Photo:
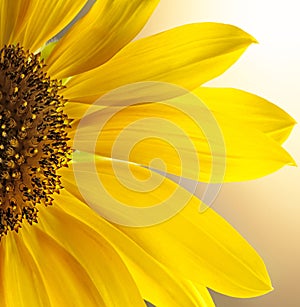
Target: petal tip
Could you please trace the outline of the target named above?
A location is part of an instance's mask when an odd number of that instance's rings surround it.
[[[263,292],[262,295],[267,294],[273,291],[274,289],[271,283],[269,283],[265,285],[267,286],[266,287]]]
[[[288,159],[286,165],[293,166],[297,167],[298,166],[296,162],[293,157],[289,154],[288,155]]]
[[[298,166],[294,159],[287,164],[290,166],[298,167]]]
[[[259,44],[259,41],[254,37],[250,35],[251,41],[251,42],[255,44]]]

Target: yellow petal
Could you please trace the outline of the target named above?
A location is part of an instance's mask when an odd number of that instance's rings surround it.
[[[140,259],[134,262],[125,254],[121,254],[127,266],[137,283],[144,298],[156,306],[170,306],[175,307],[190,306],[213,307],[215,306],[211,297],[207,289],[202,286],[195,286],[192,282],[184,280],[178,276],[170,273],[167,269],[157,262],[149,259],[145,254],[139,255]]]
[[[108,223],[99,216],[96,216],[95,213],[77,199],[71,196],[67,193],[63,192],[62,198],[69,206],[61,208],[78,218],[80,218],[82,222],[87,224],[107,237],[115,247],[122,258],[133,277],[144,299],[152,302],[157,306],[170,306],[174,307],[191,306],[202,306],[213,307],[214,305],[210,296],[205,287],[199,285],[195,286],[190,281],[182,280],[179,276],[175,276],[159,263],[146,253],[137,245],[112,225]]]
[[[170,102],[139,104],[121,108],[107,108],[85,117],[79,124],[78,128],[70,134],[74,140],[73,146],[80,151],[95,153],[107,157],[132,162],[175,175],[205,182],[227,182],[248,180],[262,177],[275,171],[287,164],[294,164],[293,158],[276,142],[250,125],[224,117],[222,120],[216,121],[213,113],[197,100],[186,99],[179,97]]]
[[[201,202],[193,196],[182,211],[168,221],[154,226],[138,228],[114,225],[132,240],[126,240],[117,233],[112,225],[107,225],[101,220],[89,220],[89,225],[95,228],[100,227],[104,236],[113,242],[118,249],[139,268],[129,267],[136,276],[143,274],[134,270],[141,270],[152,278],[151,271],[158,272],[167,280],[166,274],[162,274],[159,268],[155,269],[151,263],[151,259],[167,268],[176,276],[208,287],[218,292],[237,297],[249,297],[261,295],[271,290],[270,281],[264,263],[254,250],[227,222],[210,209],[201,214],[198,211]],[[178,187],[178,203],[181,202],[180,195],[187,193],[183,188]],[[165,184],[165,189],[173,190],[175,183],[169,180],[169,185]],[[103,194],[98,193],[98,199],[103,200]],[[74,210],[74,215],[79,216],[78,210]],[[101,201],[97,205],[103,209]],[[140,246],[143,252],[138,249],[136,245]],[[64,210],[72,210],[65,206]],[[153,197],[150,191],[148,197]],[[141,199],[140,206],[144,206]],[[165,195],[161,195],[163,201]],[[94,183],[89,181],[90,185]]]
[[[295,120],[279,107],[256,95],[244,91],[231,88],[206,88],[202,87],[195,90],[194,92],[207,106],[211,110],[218,121],[227,120],[231,120],[235,122],[240,122],[239,125],[245,125],[260,130],[281,144],[286,140],[295,124]]]
[[[120,0],[115,1],[107,0],[102,0],[96,2],[87,15],[74,25],[68,33],[62,38],[46,63],[49,65],[49,73],[57,78],[63,78],[77,74],[94,68],[106,62],[124,46],[135,37],[145,24],[160,0],[130,0],[132,1]]]
[[[200,286],[201,285],[196,285],[195,288],[197,292],[201,294],[203,302],[204,303],[202,303],[204,307],[215,307],[215,305],[213,300],[209,292],[206,287]]]
[[[80,276],[80,271],[70,262],[69,266],[74,272],[78,272],[76,281],[72,281],[73,276],[65,277],[70,279],[69,284],[75,283],[72,287],[77,288],[77,294],[80,298],[73,297],[75,303],[81,302],[82,306],[131,306],[144,306],[144,303],[136,286],[126,267],[117,253],[107,241],[103,237],[100,232],[96,232],[85,224],[60,209],[61,204],[67,206],[77,200],[73,199],[60,198],[61,203],[55,202],[54,206],[50,208],[40,208],[40,215],[39,228],[55,241],[58,246],[63,247],[72,258],[76,259],[89,279],[87,283],[84,279],[84,276]],[[93,289],[97,289],[98,297],[86,290]],[[58,292],[57,296],[63,296],[68,290],[64,288],[64,291]],[[53,257],[57,257],[57,261],[63,262],[64,259],[60,259],[59,253]],[[40,239],[46,234],[37,233]],[[39,243],[42,249],[44,243]],[[65,306],[64,304],[58,305],[53,306]],[[86,299],[84,296],[85,292],[87,295]],[[73,296],[69,294],[68,299]],[[65,269],[68,275],[68,268]],[[31,229],[28,229],[30,235]],[[62,266],[67,264],[61,263]],[[92,281],[92,286],[89,282]]]
[[[190,90],[219,75],[229,68],[240,56],[251,43],[255,41],[250,35],[233,26],[229,25],[214,23],[199,23],[181,26],[156,35],[141,39],[129,44],[104,65],[91,71],[79,75],[75,77],[68,83],[68,87],[65,91],[65,96],[74,101],[79,101],[92,102],[102,95],[120,86],[139,81],[162,81],[176,84],[184,87]]]
[[[1,242],[1,285],[3,282],[3,291],[0,299],[2,302],[1,306],[6,306],[25,307],[30,306],[34,307],[45,306],[51,306],[49,297],[48,296],[48,290],[45,286],[43,278],[37,265],[19,235],[15,233],[9,233]]]
[[[228,295],[238,297],[251,297],[261,295],[268,292],[272,289],[266,269],[262,260],[250,245],[228,224],[220,217],[210,209],[201,214],[196,210],[199,205],[199,201],[193,199],[182,211],[171,219],[161,224],[149,227],[141,228],[133,228],[117,225],[117,227],[130,237],[134,241],[143,248],[146,252],[173,272],[196,283],[200,283],[218,292]]]
[[[76,122],[75,125],[73,121],[72,125],[72,129],[76,129],[77,123],[78,125],[78,120],[80,120],[88,110],[89,106],[88,104],[81,103],[69,101],[65,104],[65,111],[68,115],[68,117],[73,119],[77,121]],[[100,110],[104,108],[105,107],[97,106],[97,110]]]
[[[1,47],[6,44],[14,43],[16,36],[20,30],[22,25],[27,21],[26,13],[30,2],[29,0],[2,0],[0,3],[0,45]]]
[[[5,258],[5,253],[4,244],[6,243],[2,243],[1,245],[0,243],[0,281],[1,279],[0,286],[0,304],[1,306],[5,306],[5,291],[4,276]]]
[[[192,292],[193,290],[196,296],[197,294],[201,296],[201,300],[199,305],[205,307],[215,307],[215,305],[211,296],[209,292],[206,287],[202,286],[198,284],[195,284],[189,281],[185,281],[188,287],[192,289]]]
[[[46,233],[36,226],[24,225],[20,236],[38,267],[43,278],[44,284],[47,290],[50,302],[52,306],[66,306],[70,304],[70,300],[80,305],[96,306],[103,305],[103,300],[92,280],[82,266],[65,248],[66,247],[60,245]],[[68,296],[64,295],[68,292]],[[60,233],[59,235],[64,235]]]
[[[69,202],[70,206],[67,211],[72,212],[76,218],[78,214],[84,223],[91,223],[92,220],[96,221],[95,225],[97,230],[105,233],[109,232],[108,238],[114,245],[119,254],[122,258],[137,284],[144,298],[159,306],[172,306],[176,307],[189,306],[203,306],[199,303],[205,300],[209,302],[209,298],[207,297],[206,290],[201,288],[200,292],[193,287],[187,282],[181,282],[178,278],[173,276],[164,268],[145,253],[137,246],[111,225],[104,221],[93,212],[85,205],[68,194],[64,192],[60,198],[64,203]],[[115,267],[117,272],[121,273],[116,267],[112,261],[111,265]],[[119,304],[126,306],[124,303],[120,299]],[[122,250],[126,245],[126,251]],[[124,290],[130,285],[128,283]],[[164,283],[164,287],[160,286]],[[60,213],[60,216],[65,216]],[[65,220],[62,217],[62,222]],[[111,285],[109,281],[106,282]],[[97,260],[95,255],[95,261]],[[131,300],[132,306],[134,306]]]
[[[44,45],[47,41],[53,37],[71,22],[88,0],[69,0],[47,1],[39,0],[37,1],[30,1],[26,17],[26,22],[23,27],[21,33],[17,36],[16,40],[24,47],[31,50],[33,52]]]
[[[88,201],[89,205],[94,208],[97,212],[111,221],[126,224],[137,226],[142,225],[151,225],[154,223],[158,223],[176,214],[189,200],[191,196],[189,192],[177,191],[178,187],[176,184],[170,186],[169,180],[156,173],[137,165],[106,159],[99,158],[96,162],[96,173],[93,173],[93,163],[83,162],[77,162],[73,164],[72,168],[63,170],[61,172],[66,189],[74,194],[79,199]],[[142,206],[144,214],[139,210]],[[101,202],[98,201],[101,194]]]

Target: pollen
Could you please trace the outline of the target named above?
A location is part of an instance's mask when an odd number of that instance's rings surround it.
[[[45,65],[39,54],[33,54],[18,45],[3,46],[0,52],[0,238],[12,230],[17,232],[25,220],[31,225],[38,222],[38,205],[52,205],[54,194],[59,192],[62,187],[60,177],[57,172],[61,167],[67,167],[71,150],[68,144],[68,132],[71,127],[71,121],[64,112],[65,99],[58,93],[63,87],[61,81],[51,79],[45,71]]]

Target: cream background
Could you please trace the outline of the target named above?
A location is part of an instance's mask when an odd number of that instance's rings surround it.
[[[280,106],[290,113],[299,123],[300,119],[300,86],[299,82],[300,58],[300,25],[298,1],[287,0],[283,1],[259,0],[246,1],[242,0],[161,0],[160,4],[140,36],[144,36],[186,23],[204,21],[215,21],[234,24],[255,36],[261,44],[251,46],[236,65],[222,76],[210,83],[210,85],[236,87],[253,92],[266,98]],[[299,288],[300,280],[300,248],[299,244],[300,232],[299,220],[300,216],[300,195],[299,190],[300,173],[299,168],[291,167],[286,167],[276,173],[256,181],[224,185],[213,207],[237,228],[257,250],[265,261],[272,279],[275,290],[271,293],[259,298],[241,300],[214,295],[216,305],[222,307],[251,307],[255,306],[264,307],[295,307],[300,306]],[[285,146],[299,165],[300,161],[300,129],[296,127]]]

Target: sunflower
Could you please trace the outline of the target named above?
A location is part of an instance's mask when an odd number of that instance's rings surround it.
[[[203,23],[186,25],[136,41],[131,41],[144,25],[159,2],[155,0],[100,0],[57,43],[45,44],[72,21],[87,1],[83,0],[44,1],[40,0],[0,0],[0,192],[0,301],[2,306],[145,306],[145,299],[159,306],[214,306],[207,288],[236,297],[251,297],[264,294],[272,289],[264,263],[251,246],[224,220],[210,208],[199,214],[200,200],[161,173],[165,168],[159,164],[150,164],[154,157],[162,157],[170,174],[181,176],[182,170],[177,152],[158,137],[148,138],[136,145],[128,157],[124,152],[135,133],[139,138],[145,131],[155,136],[161,129],[166,139],[171,135],[180,142],[183,152],[189,152],[191,147],[182,141],[180,132],[167,126],[162,129],[154,125],[143,126],[143,130],[131,129],[124,137],[121,149],[112,155],[115,140],[130,123],[149,118],[157,118],[174,123],[185,132],[193,144],[193,150],[202,165],[197,173],[192,159],[186,159],[185,171],[186,177],[209,182],[212,162],[209,145],[189,115],[180,111],[180,106],[189,105],[181,95],[173,105],[147,101],[141,96],[139,101],[116,112],[115,106],[102,106],[88,118],[97,123],[103,114],[112,114],[109,121],[104,125],[91,155],[96,172],[113,197],[104,199],[94,188],[85,169],[89,164],[88,154],[78,153],[74,140],[80,128],[81,118],[94,102],[116,88],[141,82],[150,81],[173,84],[193,92],[193,96],[204,101],[217,121],[226,145],[226,169],[221,179],[227,182],[254,179],[268,174],[294,161],[280,145],[288,136],[294,124],[293,119],[278,107],[255,95],[234,89],[203,88],[199,86],[228,69],[255,39],[235,26],[213,23]],[[114,199],[138,208],[162,202],[176,189],[174,204],[183,202],[187,205],[177,214],[164,222],[146,227],[133,227],[109,221],[117,212],[108,211]],[[78,175],[90,185],[86,191],[100,207],[100,215],[91,209],[76,182]],[[159,188],[145,192],[129,187],[150,177],[159,184]],[[86,138],[78,143],[89,143],[90,134],[86,134]],[[197,104],[191,102],[192,109],[197,113]],[[119,182],[120,177],[127,186]],[[80,168],[76,175],[75,166]]]

